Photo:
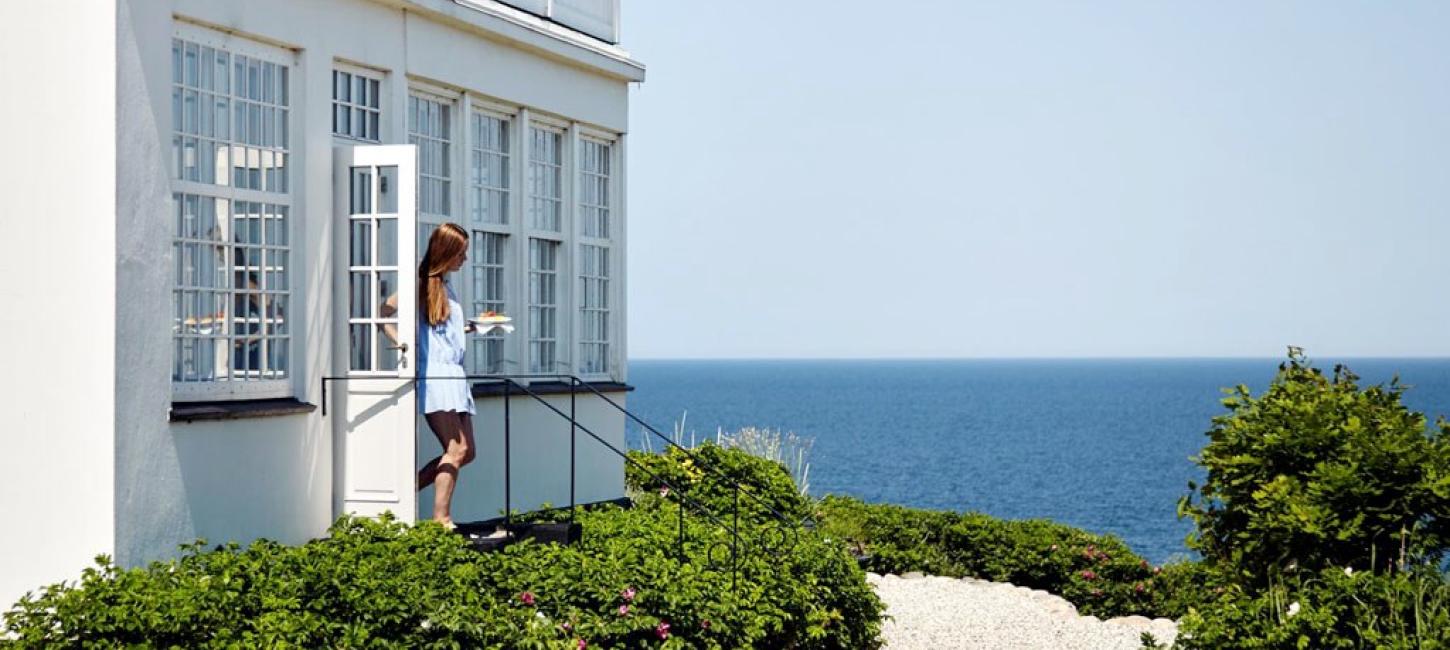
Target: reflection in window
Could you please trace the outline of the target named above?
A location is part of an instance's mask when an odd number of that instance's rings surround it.
[[[173,383],[184,386],[287,378],[291,337],[286,316],[290,294],[289,191],[290,90],[289,66],[183,39],[172,40],[172,151],[175,273],[173,293]]]

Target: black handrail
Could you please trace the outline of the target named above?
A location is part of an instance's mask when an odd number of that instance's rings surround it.
[[[460,377],[433,377],[427,379],[486,380],[502,382],[504,390],[504,518],[506,527],[512,525],[511,478],[511,393],[515,387],[570,423],[570,520],[572,524],[576,510],[577,434],[580,429],[607,449],[679,497],[678,545],[681,558],[686,559],[684,513],[686,505],[731,534],[730,553],[733,589],[738,581],[740,494],[744,494],[754,500],[782,525],[781,545],[790,541],[787,531],[799,534],[797,529],[805,520],[793,522],[758,496],[744,489],[740,483],[665,435],[577,376],[570,374],[529,373],[525,374],[501,374],[467,375]],[[642,465],[580,423],[577,417],[577,390],[580,385],[688,457],[695,465],[712,473],[734,489],[733,518],[728,526],[705,506]],[[570,413],[566,414],[522,383],[518,379],[568,379],[570,386]],[[382,380],[398,381],[398,377],[343,377],[322,377],[322,416],[327,416],[327,383],[331,381]],[[713,564],[713,555],[707,546],[706,551],[706,565]],[[419,377],[406,378],[416,386]],[[778,550],[766,545],[766,550]],[[415,439],[417,434],[415,417]]]

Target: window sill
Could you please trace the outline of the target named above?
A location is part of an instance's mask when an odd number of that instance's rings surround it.
[[[170,423],[243,419],[309,413],[317,409],[316,405],[300,401],[294,398],[281,398],[277,399],[258,399],[246,400],[173,402],[170,409],[169,418]]]
[[[527,384],[529,390],[538,395],[570,394],[570,383],[560,381],[546,381]],[[477,398],[503,396],[505,391],[503,382],[480,382],[472,385],[472,395]],[[585,382],[586,385],[602,393],[631,392],[635,387],[619,382]],[[510,387],[512,394],[527,396],[518,387]],[[576,389],[577,394],[588,394],[592,391],[581,386]]]

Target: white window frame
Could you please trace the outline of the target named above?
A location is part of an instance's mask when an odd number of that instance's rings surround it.
[[[573,195],[571,178],[573,166],[572,141],[574,132],[569,122],[525,110],[516,121],[528,127],[522,128],[524,149],[521,153],[525,174],[519,181],[521,185],[521,219],[523,256],[521,265],[525,271],[523,275],[525,331],[523,357],[525,371],[536,374],[574,374],[573,345],[572,254],[570,250],[576,240],[572,235]],[[530,242],[534,239],[548,240],[558,243],[555,274],[555,313],[553,339],[555,352],[553,368],[537,366],[533,351],[532,322],[533,294],[530,283],[533,271]],[[536,128],[560,135],[559,159],[560,173],[559,193],[560,209],[560,227],[558,231],[536,228],[528,210],[534,195],[527,176],[533,163],[532,135]]]
[[[503,313],[521,321],[518,311],[522,304],[527,312],[528,294],[517,286],[515,266],[528,264],[527,250],[520,253],[519,205],[521,184],[518,171],[520,137],[516,112],[503,105],[467,95],[464,99],[468,106],[468,121],[465,135],[467,167],[464,209],[469,218],[460,222],[469,230],[471,240],[484,233],[504,237],[500,263]],[[508,197],[504,224],[473,219],[477,199],[473,177],[473,155],[482,150],[475,138],[474,122],[478,118],[490,118],[506,123],[506,165],[508,181],[502,189]],[[472,334],[473,345],[483,345],[484,341],[497,340],[502,352],[497,368],[489,368],[486,361],[480,362],[475,355],[470,358],[470,371],[482,374],[492,371],[503,374],[514,374],[520,372],[518,335],[496,334],[487,336]],[[487,266],[479,256],[473,255],[469,262],[472,271],[466,290],[466,304],[472,313],[483,308],[484,298],[477,294],[473,276]],[[516,321],[516,325],[527,325]]]
[[[330,113],[329,122],[333,138],[344,143],[380,144],[389,141],[388,134],[390,121],[386,117],[391,107],[386,100],[389,96],[389,85],[386,71],[348,62],[340,59],[333,61],[332,69],[329,74],[329,100]],[[365,114],[370,113],[377,115],[377,127],[376,138],[368,139],[338,132],[336,128],[337,110],[340,103],[337,97],[337,73],[342,73],[377,82],[377,107],[364,106],[352,101],[344,103],[352,114],[361,109]]]
[[[227,218],[231,220],[238,202],[284,207],[288,210],[285,229],[279,233],[287,243],[281,246],[272,246],[265,237],[256,247],[263,251],[286,252],[286,288],[270,295],[283,295],[283,317],[295,320],[303,291],[297,281],[301,277],[295,223],[301,213],[298,188],[301,175],[298,117],[299,63],[296,52],[179,20],[173,24],[171,38],[229,53],[228,67],[234,68],[237,55],[285,67],[286,71],[287,116],[284,122],[276,122],[287,129],[287,144],[279,149],[286,157],[286,190],[282,193],[233,187],[229,179],[226,185],[179,179],[175,169],[168,170],[171,195],[210,197],[227,201],[230,208]],[[231,353],[227,354],[228,379],[220,381],[170,381],[173,401],[253,399],[291,397],[295,395],[294,385],[303,371],[298,364],[301,330],[291,321],[284,336],[267,338],[285,340],[285,377],[235,380],[230,378],[234,361]],[[234,147],[236,130],[235,107],[237,80],[231,77],[228,87],[229,132],[226,138],[212,138]],[[234,321],[235,294],[230,284],[235,271],[230,260],[226,266],[227,286],[221,293],[226,294],[228,319]],[[261,293],[273,291],[267,287],[268,259],[263,257]],[[174,277],[170,283],[174,314],[179,313],[175,300],[176,292],[182,291]],[[179,214],[183,208],[173,198],[167,201],[172,216]],[[224,248],[228,259],[233,253],[239,242],[229,240]],[[173,242],[177,244],[198,243],[173,232]],[[175,368],[178,337],[173,336],[171,366]],[[175,116],[166,129],[172,138],[179,134],[170,125],[175,123]],[[229,157],[226,172],[230,178],[233,158]],[[176,85],[174,78],[168,73],[168,89]],[[225,340],[232,347],[237,339],[230,334]],[[269,106],[280,106],[279,101],[272,101]],[[244,153],[241,159],[250,160],[251,156]],[[198,339],[216,342],[223,339]],[[271,155],[272,148],[262,152]]]
[[[419,259],[426,248],[429,235],[444,221],[463,222],[460,212],[467,212],[462,200],[466,193],[462,191],[458,171],[463,157],[461,152],[467,148],[467,127],[460,133],[458,126],[458,116],[466,113],[465,96],[443,88],[414,81],[409,86],[407,96],[404,101],[405,113],[411,113],[411,99],[415,97],[448,106],[450,114],[447,161],[450,173],[445,177],[448,183],[447,198],[450,208],[449,214],[440,216],[423,210],[423,198],[425,190],[423,156],[420,145],[418,165],[418,207],[417,211]],[[402,121],[405,133],[405,142],[412,144],[415,132],[408,124],[409,116],[405,114]],[[460,273],[455,273],[449,280],[457,293],[461,287]],[[434,136],[420,136],[436,140]]]
[[[579,286],[576,304],[571,305],[575,324],[576,357],[575,374],[588,380],[605,380],[614,378],[618,371],[618,313],[620,309],[617,293],[620,264],[619,254],[623,247],[616,245],[618,228],[617,221],[618,200],[619,140],[613,134],[578,125],[574,152],[576,163],[571,177],[576,187],[582,182],[583,166],[578,156],[586,141],[606,146],[608,152],[607,201],[603,206],[608,212],[606,230],[601,236],[593,237],[586,236],[583,231],[583,216],[580,201],[582,190],[576,189],[571,207],[575,213],[574,243],[571,253],[577,257],[574,269],[580,269],[570,279]],[[584,321],[585,308],[582,302],[584,298],[584,245],[602,248],[607,259],[604,278],[607,286],[605,299],[608,306],[603,310],[607,335],[603,341],[585,340]],[[584,366],[586,359],[581,347],[587,344],[603,344],[605,348],[604,369],[589,373]]]

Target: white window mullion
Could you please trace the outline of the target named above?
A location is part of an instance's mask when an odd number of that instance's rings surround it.
[[[627,341],[626,268],[627,237],[626,188],[626,145],[627,135],[622,134],[617,137],[612,160],[614,173],[611,178],[612,200],[611,238],[621,244],[616,248],[614,274],[616,278],[613,290],[614,327],[610,333],[612,345],[610,358],[613,378],[618,381],[627,383]]]
[[[511,353],[516,363],[510,367],[510,373],[528,373],[531,367],[530,348],[527,335],[532,325],[528,309],[529,293],[529,229],[526,223],[529,186],[528,173],[531,157],[529,144],[530,110],[521,107],[515,117],[511,141],[514,153],[512,184],[511,188],[515,197],[509,213],[513,236],[509,249],[513,259],[517,261],[510,276],[512,280],[513,295],[519,296],[519,307],[514,315],[517,335],[513,337]]]
[[[561,290],[561,314],[564,325],[561,329],[561,360],[570,375],[579,375],[577,343],[578,338],[578,293],[576,289],[578,233],[577,213],[579,128],[577,124],[571,123],[563,137],[561,212],[561,230],[564,236],[562,245],[561,276],[563,280]]]

